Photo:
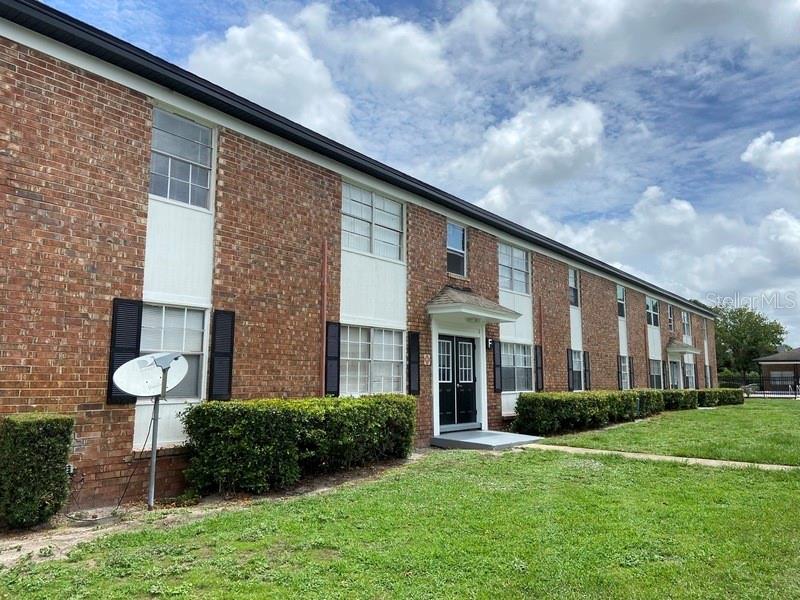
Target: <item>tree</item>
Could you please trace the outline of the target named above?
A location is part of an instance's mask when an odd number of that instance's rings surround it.
[[[716,348],[719,367],[727,367],[745,377],[747,372],[754,368],[756,358],[776,352],[783,342],[787,332],[780,322],[767,319],[764,315],[747,307],[730,307],[722,306],[714,309],[718,315],[716,326]]]

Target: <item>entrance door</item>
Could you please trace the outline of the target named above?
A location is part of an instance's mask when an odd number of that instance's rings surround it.
[[[477,415],[475,369],[475,343],[474,339],[451,336],[439,336],[438,341],[439,373],[439,396],[440,426],[450,428],[465,425],[477,426]]]
[[[670,371],[670,388],[676,389],[681,388],[681,363],[678,361],[669,361]]]

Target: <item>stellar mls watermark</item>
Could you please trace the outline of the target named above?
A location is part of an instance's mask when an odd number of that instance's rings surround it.
[[[800,304],[800,296],[797,291],[775,291],[764,291],[759,294],[742,294],[738,291],[728,295],[724,295],[713,292],[709,292],[706,296],[706,303],[712,306],[719,306],[729,308],[739,308],[744,307],[755,311],[776,310],[796,310]]]

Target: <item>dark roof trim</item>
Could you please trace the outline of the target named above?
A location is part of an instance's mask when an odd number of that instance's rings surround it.
[[[800,363],[800,348],[797,348],[785,351],[766,356],[756,359],[756,362],[760,363],[764,362],[787,363]]]
[[[716,315],[709,309],[551,239],[537,233],[412,177],[317,133],[107,33],[34,0],[3,0],[0,4],[0,17],[84,52],[163,86],[234,117],[399,188],[496,228],[501,231],[598,270],[628,283],[642,287],[712,318]]]

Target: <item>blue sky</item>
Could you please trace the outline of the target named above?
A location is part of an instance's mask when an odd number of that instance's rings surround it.
[[[51,5],[185,67],[308,126],[445,189],[675,291],[695,298],[736,297],[783,321],[790,329],[789,343],[800,346],[800,0],[575,0],[568,5],[559,0],[460,0],[419,3],[373,2],[265,2],[50,0]]]

